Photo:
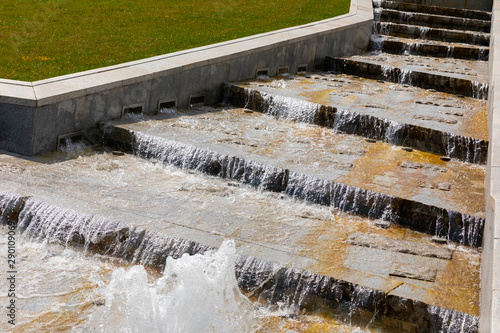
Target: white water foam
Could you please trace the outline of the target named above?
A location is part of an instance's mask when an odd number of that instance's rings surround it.
[[[93,330],[97,332],[248,332],[254,324],[254,310],[252,304],[239,290],[234,272],[236,253],[233,241],[225,241],[217,252],[191,256],[185,255],[176,260],[168,258],[163,276],[152,283],[149,282],[147,273],[143,266],[136,266],[126,269],[120,268],[113,272],[109,285],[103,288],[102,294],[106,300],[105,306],[95,312],[91,320]]]

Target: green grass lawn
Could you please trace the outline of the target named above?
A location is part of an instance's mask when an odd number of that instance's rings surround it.
[[[323,1],[319,0],[217,0],[213,1],[185,0],[33,0],[0,0],[0,78],[32,81],[95,68],[112,65],[237,38],[325,19],[348,12],[350,0]]]

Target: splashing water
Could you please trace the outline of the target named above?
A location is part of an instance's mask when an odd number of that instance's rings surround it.
[[[106,300],[106,305],[92,316],[92,328],[99,332],[248,332],[254,323],[253,307],[250,301],[239,291],[234,272],[236,253],[233,241],[225,241],[217,252],[191,256],[185,255],[176,260],[168,258],[163,276],[152,283],[148,282],[147,271],[141,266],[136,266],[126,269],[120,268],[113,272],[109,285],[104,288],[103,293]]]
[[[291,98],[285,96],[273,95],[261,93],[262,96],[267,106],[265,113],[267,113],[278,118],[289,119],[309,123],[314,123],[314,119],[318,108],[317,104],[302,100]]]
[[[80,141],[76,141],[74,142],[70,139],[65,139],[64,144],[63,144],[59,147],[62,152],[73,154],[80,154],[89,149],[89,148],[84,142]]]

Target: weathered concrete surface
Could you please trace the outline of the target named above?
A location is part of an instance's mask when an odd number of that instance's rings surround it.
[[[500,327],[500,207],[500,143],[499,139],[500,133],[500,65],[500,1],[494,0],[493,5],[492,34],[490,49],[489,67],[491,76],[488,106],[488,125],[491,144],[489,148],[486,184],[486,220],[481,269],[481,313],[480,332],[493,332]]]
[[[328,208],[287,199],[276,193],[256,191],[236,183],[162,167],[129,155],[117,156],[110,153],[87,151],[81,156],[76,152],[53,154],[30,159],[9,154],[0,154],[0,190],[32,197],[50,204],[104,217],[148,230],[201,243],[210,246],[219,246],[224,238],[235,238],[239,253],[279,263],[284,266],[332,277],[402,297],[477,315],[479,310],[477,278],[478,274],[479,252],[448,245],[439,245],[453,251],[453,259],[447,260],[350,245],[345,242],[350,235],[357,232],[376,234],[387,238],[415,242],[428,246],[433,244],[430,236],[395,226],[388,229],[377,228],[372,221],[354,216],[333,214]],[[438,270],[435,283],[389,276],[391,266],[394,261],[409,263],[416,267],[431,267]]]
[[[207,46],[113,66],[30,83],[4,80],[0,81],[0,148],[28,155],[56,150],[58,135],[84,130],[85,137],[95,141],[97,121],[120,117],[124,107],[141,105],[146,113],[156,112],[160,100],[176,99],[179,106],[188,107],[192,95],[203,94],[205,103],[214,103],[220,100],[220,86],[222,82],[246,79],[255,77],[258,69],[268,69],[269,75],[275,75],[281,67],[288,67],[290,72],[296,73],[299,66],[305,66],[308,71],[313,71],[318,64],[321,68],[326,55],[346,55],[360,52],[367,47],[371,32],[373,16],[371,0],[353,0],[349,14],[318,22]],[[31,126],[16,122],[20,113]],[[23,140],[18,140],[21,135],[16,136],[9,133],[22,133]]]

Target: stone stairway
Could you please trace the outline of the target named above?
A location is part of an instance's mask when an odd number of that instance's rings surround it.
[[[251,216],[235,227],[232,221],[245,214],[240,205],[253,205],[251,195],[238,204],[237,213],[228,213],[216,222],[223,227],[212,232],[242,241],[244,254],[273,262],[285,253],[292,258],[300,248],[300,259],[288,259],[287,267],[297,270],[280,277],[275,271],[272,279],[279,287],[278,293],[293,295],[300,271],[307,270],[318,281],[327,276],[329,284],[348,286],[339,294],[322,291],[314,294],[314,299],[323,299],[336,311],[350,311],[336,306],[345,297],[359,300],[357,306],[370,313],[368,322],[389,332],[417,332],[424,331],[477,332],[479,307],[479,261],[484,223],[484,181],[488,142],[486,100],[488,85],[488,53],[490,13],[422,5],[404,1],[376,1],[374,31],[369,53],[347,57],[327,57],[326,71],[301,75],[284,75],[274,78],[262,77],[244,82],[225,84],[229,105],[214,107],[194,107],[189,110],[163,109],[154,118],[137,115],[103,124],[106,145],[135,154],[142,159],[199,173],[204,177],[222,180],[219,190],[225,193],[239,187],[278,194],[261,213],[254,230]],[[319,220],[308,213],[276,218],[271,211],[279,200],[314,207],[327,207],[335,214],[331,221],[323,214]],[[311,218],[324,228],[316,240],[307,232]],[[211,207],[209,228],[215,228],[217,207]],[[204,217],[192,211],[182,218],[204,221]],[[255,243],[265,249],[251,250]],[[370,297],[357,297],[365,291]],[[284,300],[267,295],[274,301]]]
[[[374,33],[371,39],[370,47],[373,54],[360,57],[344,57],[327,59],[328,70],[372,78],[378,77],[393,82],[413,84],[423,88],[479,98],[487,98],[488,69],[486,60],[488,60],[491,17],[491,13],[477,11],[452,9],[395,1],[374,2],[375,10]]]
[[[372,48],[379,49],[383,48],[384,52],[396,53],[407,52],[411,54],[426,55],[439,57],[452,55],[456,58],[487,60],[489,49],[489,28],[491,24],[491,13],[487,12],[430,6],[398,1],[384,1],[376,2],[374,27],[375,33],[372,39]],[[427,20],[414,22],[405,21],[403,17],[409,17],[414,14],[429,18]],[[471,28],[475,23],[485,28],[480,30]]]

